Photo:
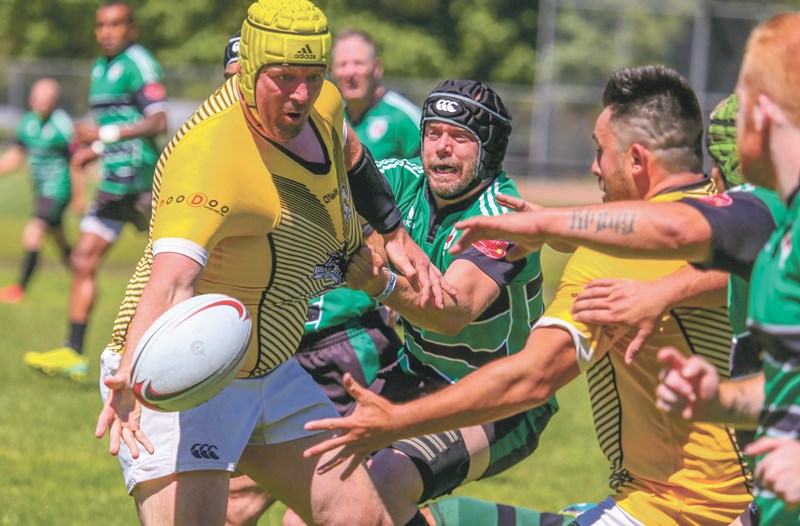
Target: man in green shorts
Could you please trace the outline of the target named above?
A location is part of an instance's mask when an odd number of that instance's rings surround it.
[[[40,250],[46,234],[50,234],[58,246],[64,261],[68,267],[71,248],[65,236],[62,223],[63,214],[70,201],[72,192],[69,166],[70,146],[74,133],[72,120],[64,110],[56,107],[59,91],[59,84],[51,78],[44,78],[35,82],[31,89],[29,100],[30,110],[22,116],[18,125],[16,142],[0,157],[0,175],[6,174],[20,167],[27,160],[35,196],[34,216],[29,220],[23,232],[22,241],[25,251],[25,255],[19,279],[16,283],[0,289],[0,303],[19,303],[24,297],[26,288],[37,266]]]
[[[156,146],[154,138],[166,130],[166,94],[162,81],[162,69],[152,55],[135,41],[138,35],[131,7],[123,1],[108,1],[97,10],[95,36],[103,51],[92,67],[89,99],[96,124],[76,125],[76,136],[83,146],[77,150],[72,160],[73,167],[79,168],[100,157],[100,180],[95,198],[81,223],[81,233],[71,257],[73,276],[68,309],[69,331],[63,346],[49,352],[28,352],[24,358],[25,364],[50,374],[64,375],[80,381],[85,378],[88,370],[88,361],[83,355],[84,335],[97,290],[96,275],[104,255],[115,242],[125,224],[130,223],[140,231],[145,231],[149,225],[153,172],[160,150]]]
[[[499,217],[510,211],[495,200],[499,192],[519,196],[515,183],[501,170],[511,128],[511,116],[498,95],[486,84],[470,80],[448,80],[438,85],[423,104],[421,157],[407,160],[389,159],[377,163],[389,182],[403,216],[403,225],[456,289],[456,296],[447,298],[443,309],[419,308],[417,295],[412,292],[407,282],[363,249],[350,265],[347,278],[350,285],[364,290],[400,314],[406,340],[397,365],[381,372],[369,389],[395,401],[418,399],[463,380],[484,365],[518,353],[524,346],[532,327],[543,311],[539,257],[537,251],[513,263],[505,257],[514,245],[498,238],[479,240],[462,253],[453,257],[447,250],[459,236],[454,224],[471,217]],[[465,426],[397,441],[376,453],[368,463],[370,475],[393,518],[402,524],[415,512],[418,504],[443,495],[468,482],[497,475],[535,452],[542,432],[559,407],[550,396],[540,406],[481,425]]]

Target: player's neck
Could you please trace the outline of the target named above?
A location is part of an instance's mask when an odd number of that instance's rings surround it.
[[[678,188],[700,182],[706,176],[702,173],[684,172],[670,174],[661,178],[653,183],[643,197],[645,201],[655,196],[670,190],[674,188]]]

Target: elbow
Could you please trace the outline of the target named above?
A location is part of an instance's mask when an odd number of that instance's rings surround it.
[[[681,250],[684,255],[692,255],[692,260],[696,260],[696,258],[702,256],[711,239],[711,232],[710,227],[703,217],[698,213],[696,217],[694,214],[687,217],[680,216],[676,218],[664,227],[664,244],[670,250]]]
[[[526,391],[525,404],[528,408],[537,407],[544,404],[557,393],[554,386],[548,382],[544,381],[534,381],[527,384]]]
[[[436,331],[448,336],[456,336],[473,320],[463,316],[454,315],[452,316],[446,316],[437,324]]]

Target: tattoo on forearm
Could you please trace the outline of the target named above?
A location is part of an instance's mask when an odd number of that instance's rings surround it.
[[[572,213],[572,219],[569,229],[573,231],[587,231],[592,229],[596,232],[611,230],[615,233],[624,236],[634,233],[636,214],[625,212],[610,213],[606,212],[589,212],[577,210]]]

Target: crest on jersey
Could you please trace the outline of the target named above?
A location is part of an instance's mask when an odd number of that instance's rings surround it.
[[[444,244],[443,251],[447,251],[450,247],[456,236],[457,232],[456,228],[452,228],[447,237]]]
[[[779,263],[780,268],[784,268],[785,264],[787,260],[791,254],[793,246],[792,241],[791,232],[787,231],[783,237],[780,244],[780,248]]]
[[[723,194],[712,195],[700,197],[699,200],[711,205],[715,207],[725,207],[730,206],[733,202],[732,198],[728,194],[723,193]]]
[[[509,244],[507,241],[495,240],[482,240],[474,243],[472,246],[485,255],[493,259],[503,259],[506,255]]]
[[[328,259],[323,265],[316,265],[311,277],[318,280],[323,279],[330,279],[337,285],[344,283],[345,279],[346,266],[345,249],[340,249],[329,255]]]
[[[367,136],[371,141],[377,141],[381,139],[387,132],[389,127],[387,119],[381,117],[377,118],[371,119],[366,130]]]
[[[112,81],[114,81],[118,79],[122,76],[123,72],[123,67],[119,64],[114,64],[109,69],[107,74],[107,78]]]

